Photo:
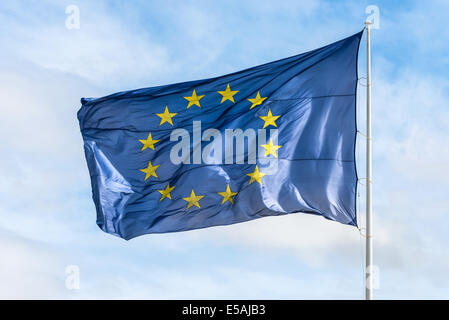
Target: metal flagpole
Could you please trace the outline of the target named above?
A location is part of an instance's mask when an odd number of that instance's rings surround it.
[[[366,68],[367,68],[366,75],[367,80],[366,93],[366,139],[366,265],[365,276],[366,294],[365,296],[366,300],[373,300],[373,283],[372,264],[373,260],[372,239],[372,164],[371,125],[371,65],[370,42],[370,28],[371,22],[367,21],[365,22],[367,39]]]

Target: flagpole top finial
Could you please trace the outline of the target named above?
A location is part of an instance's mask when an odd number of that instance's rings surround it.
[[[367,28],[373,23],[371,21],[367,20],[365,21],[365,25]]]

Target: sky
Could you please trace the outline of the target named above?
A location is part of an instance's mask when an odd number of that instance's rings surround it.
[[[326,1],[322,0],[288,1],[2,1],[0,5],[0,146],[0,298],[7,299],[364,299],[364,137],[359,134],[356,155],[360,181],[357,200],[360,229],[304,214],[270,217],[239,224],[178,233],[146,235],[127,241],[102,232],[95,223],[96,216],[76,113],[80,107],[80,97],[98,97],[119,91],[217,76],[311,50],[359,32],[367,19],[366,7],[373,4],[379,8],[379,29],[372,30],[373,183],[374,257],[377,273],[374,297],[380,299],[449,299],[449,250],[449,198],[449,129],[449,29],[446,21],[449,3],[443,0],[421,1]],[[359,53],[359,81],[357,101],[358,127],[363,134],[365,127],[365,37]],[[66,8],[72,4],[79,9],[79,28],[66,28]]]

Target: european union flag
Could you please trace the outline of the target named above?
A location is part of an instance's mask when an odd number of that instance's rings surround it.
[[[355,202],[357,176],[355,162],[357,61],[359,43],[362,36],[361,32],[350,37],[315,50],[220,77],[122,92],[95,99],[81,98],[82,105],[78,115],[97,213],[97,223],[103,231],[127,239],[145,234],[181,231],[220,225],[226,225],[264,217],[300,212],[319,215],[345,224],[356,225]]]

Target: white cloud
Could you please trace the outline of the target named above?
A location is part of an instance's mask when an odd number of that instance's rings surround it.
[[[0,265],[0,280],[1,284],[0,299],[53,299],[66,296],[64,293],[65,289],[65,266],[61,257],[46,246],[15,235],[0,228],[0,252],[2,252],[2,262]]]
[[[65,25],[66,14],[64,4],[56,2],[52,3],[41,3],[40,9],[47,8],[44,20],[41,15],[36,14],[37,6],[32,6],[16,3],[8,5],[10,10],[15,12],[17,16],[2,16],[9,27],[9,32],[3,35],[7,51],[17,53],[21,57],[42,67],[69,73],[83,77],[95,84],[100,84],[104,86],[111,85],[120,80],[127,82],[131,85],[136,84],[145,79],[153,79],[170,74],[169,54],[164,46],[152,40],[150,35],[141,28],[127,28],[124,21],[120,19],[105,5],[99,3],[85,2],[79,5],[81,29],[67,29]],[[24,18],[28,21],[23,23]]]

